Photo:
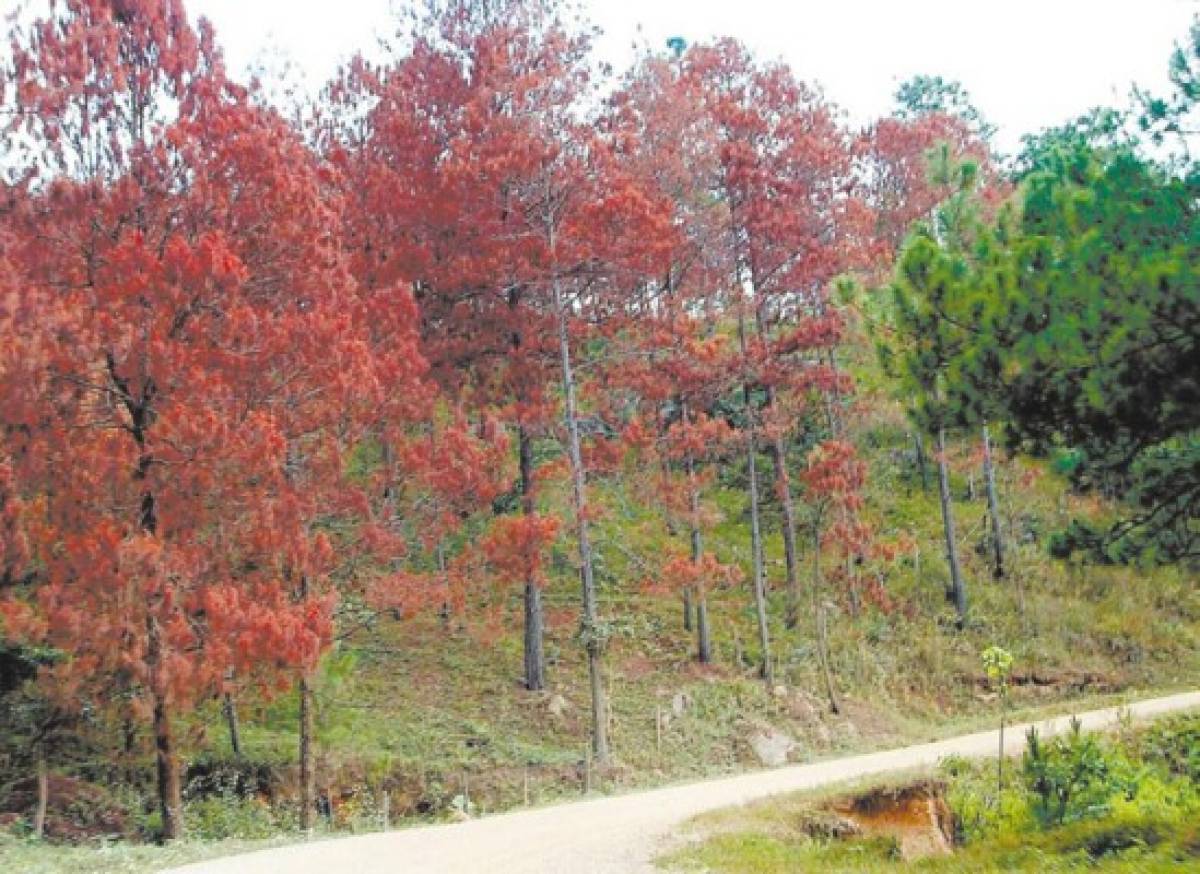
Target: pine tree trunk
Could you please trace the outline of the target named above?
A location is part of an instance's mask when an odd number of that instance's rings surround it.
[[[703,555],[703,542],[699,519],[700,515],[700,496],[696,478],[694,459],[689,452],[685,458],[686,471],[689,483],[691,560],[695,564],[699,563]],[[711,662],[711,645],[705,586],[701,583],[696,589],[695,597],[697,660],[703,665]]]
[[[839,413],[841,402],[841,395],[835,383],[835,387],[831,394],[825,396],[825,406],[829,424],[830,436],[836,439],[840,438],[842,430],[842,425]],[[831,374],[835,374],[837,370],[836,356],[834,348],[830,347],[826,351],[826,360]]]
[[[786,451],[783,439],[779,437],[771,442],[771,453],[775,471],[776,485],[781,501],[783,516],[782,530],[785,553],[787,602],[785,614],[786,628],[793,629],[797,626],[799,619],[801,594],[798,575],[797,558],[795,508],[786,463]]]
[[[995,579],[1002,579],[1005,575],[1005,551],[995,474],[989,430],[986,424],[982,428],[983,451],[983,469],[988,507],[991,525],[991,541],[993,565],[993,575]]]
[[[163,841],[177,840],[183,833],[181,780],[174,741],[165,685],[162,674],[164,660],[162,627],[155,611],[164,596],[160,594],[147,605],[145,662],[152,701],[152,722],[155,744],[157,788]],[[125,395],[125,402],[133,422],[132,434],[140,453],[133,480],[145,483],[154,458],[146,449],[146,427],[151,418],[151,411],[145,398],[138,404],[133,401],[124,385],[113,372],[114,381]],[[144,533],[153,537],[157,535],[157,507],[154,493],[146,487],[142,492],[138,512],[138,525]],[[113,371],[113,361],[109,356],[109,370]]]
[[[965,625],[967,610],[967,595],[960,564],[956,540],[956,529],[953,511],[949,474],[946,460],[945,431],[943,427],[939,427],[936,433],[936,442],[939,483],[939,494],[948,562],[951,578],[951,594],[956,609],[957,624],[960,629]]]
[[[712,647],[706,593],[702,590],[698,593],[697,602],[697,661],[702,664],[710,664],[712,660]]]
[[[170,717],[165,696],[155,691],[153,698],[153,727],[155,740],[157,781],[163,841],[171,841],[180,838],[183,832],[181,782]]]
[[[757,440],[751,387],[748,382],[743,384],[744,409],[747,421],[746,453],[748,468],[749,507],[751,519],[751,541],[754,597],[761,652],[759,674],[769,685],[773,683],[773,671],[766,604],[764,563],[763,558],[760,516],[758,479],[756,466],[757,450]],[[743,357],[747,352],[744,319],[743,315],[739,320],[739,338]]]
[[[603,643],[600,637],[592,555],[587,514],[586,487],[576,402],[576,390],[570,352],[567,305],[562,293],[558,276],[553,279],[554,300],[558,318],[559,343],[569,455],[572,478],[574,512],[576,520],[579,554],[581,564],[582,634],[585,643],[590,681],[593,727],[592,748],[599,766],[607,766],[611,759],[608,736],[607,705],[601,667]],[[550,234],[551,251],[554,252],[554,237]]]
[[[316,802],[314,757],[315,713],[315,705],[311,674],[307,670],[302,672],[298,682],[299,714],[299,734],[300,802],[299,823],[301,831],[309,836],[313,831]],[[309,588],[307,576],[302,575],[300,582],[300,596],[302,601],[309,596]]]
[[[922,491],[927,493],[929,489],[927,459],[924,447],[924,442],[921,432],[918,430],[914,432],[914,440],[916,457],[916,461],[919,469]]]
[[[682,597],[683,619],[683,627],[686,632],[690,632],[693,630],[694,600],[692,587],[688,586],[683,588]]]
[[[127,711],[122,717],[122,725],[121,729],[124,770],[125,781],[132,785],[136,784],[138,777],[138,771],[135,754],[137,745],[137,725]]]
[[[228,728],[231,750],[235,758],[242,758],[242,751],[239,721],[235,702],[229,692],[224,692],[223,697],[223,703],[222,707]]]
[[[149,685],[152,698],[152,719],[156,756],[157,791],[162,825],[162,837],[165,842],[180,838],[183,832],[182,813],[182,796],[179,770],[166,694],[161,677],[163,656],[161,627],[157,618],[152,613],[146,616],[147,640],[146,662],[149,675]]]
[[[782,435],[770,440],[769,449],[774,469],[776,489],[781,503],[783,515],[782,535],[784,543],[787,602],[785,612],[785,625],[791,630],[798,623],[800,595],[797,560],[795,509],[787,468],[786,446]],[[766,341],[768,331],[766,321],[765,307],[760,304],[755,307],[756,328],[760,338]],[[777,395],[774,386],[767,385],[767,409],[776,407]]]
[[[544,690],[546,683],[543,641],[544,637],[543,620],[542,595],[540,587],[533,581],[527,579],[524,589],[524,650],[525,688],[530,691]]]
[[[49,793],[49,784],[46,759],[44,746],[38,742],[36,750],[36,772],[37,792],[36,807],[33,819],[33,836],[39,840],[44,837],[46,816],[48,807]]]
[[[825,685],[831,712],[840,715],[841,707],[829,660],[827,624],[825,619],[824,608],[820,595],[822,585],[821,562],[821,526],[819,517],[813,522],[813,577],[811,589],[812,593],[812,607],[816,630],[818,657]]]
[[[450,631],[451,609],[449,597],[450,587],[445,554],[445,544],[444,539],[438,539],[435,549],[435,556],[440,582],[446,595],[439,609],[439,616],[444,629]]]
[[[301,831],[308,835],[313,832],[316,806],[314,751],[315,718],[313,691],[310,676],[306,673],[300,677],[298,686],[299,706],[299,748],[300,782],[300,802],[299,823]]]
[[[523,603],[524,609],[523,647],[525,679],[525,688],[530,691],[540,691],[546,687],[546,665],[544,651],[544,617],[541,588],[533,577],[532,570],[528,570],[524,585]],[[521,506],[523,515],[528,518],[535,514],[533,455],[532,437],[524,424],[520,423],[518,427],[518,442]],[[508,290],[509,309],[515,313],[521,299],[521,288],[515,284]],[[511,346],[514,353],[519,353],[524,338],[519,328],[512,331]],[[514,324],[519,324],[519,320],[514,320]]]

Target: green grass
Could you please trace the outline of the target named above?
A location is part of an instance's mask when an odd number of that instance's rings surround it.
[[[121,842],[60,846],[18,838],[0,832],[0,870],[17,874],[131,874],[161,870],[176,866],[279,845],[290,840],[283,837],[259,841],[236,840],[210,842],[181,841],[168,846],[140,845]]]
[[[1054,774],[1076,774],[1064,815],[1047,819],[1034,779],[1037,769],[1024,773],[1020,762],[1008,767],[1003,792],[997,793],[995,763],[954,760],[943,763],[938,776],[946,787],[945,799],[953,813],[957,845],[950,854],[911,860],[902,859],[896,837],[888,835],[830,838],[827,831],[812,826],[829,818],[828,807],[835,801],[875,794],[931,776],[917,773],[811,793],[799,793],[702,815],[683,829],[682,846],[657,860],[665,871],[717,874],[781,874],[800,871],[888,873],[904,871],[941,872],[1062,871],[1146,872],[1200,870],[1200,764],[1195,741],[1200,735],[1200,714],[1169,717],[1144,728],[1119,730],[1116,735],[1067,738],[1044,747]],[[1077,769],[1084,762],[1092,763],[1085,779]]]
[[[1091,823],[1046,835],[1010,836],[973,846],[949,856],[907,862],[898,858],[893,842],[883,839],[826,844],[813,840],[791,840],[763,833],[738,833],[715,836],[699,847],[683,850],[664,862],[668,870],[712,874],[793,874],[810,871],[825,874],[894,874],[898,872],[972,872],[976,874],[1007,872],[1095,872],[1151,874],[1200,869],[1200,835],[1195,828],[1143,820],[1136,823],[1118,825]],[[1098,857],[1088,849],[1132,840],[1128,849]]]

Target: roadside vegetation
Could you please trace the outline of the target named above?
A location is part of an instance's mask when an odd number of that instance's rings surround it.
[[[1200,758],[1200,715],[1168,718],[1143,728],[1124,728],[1113,737],[1075,731],[1051,740],[1029,737],[1025,755],[1009,769],[1001,791],[997,791],[994,763],[945,760],[936,774],[897,785],[865,787],[848,796],[785,797],[702,818],[694,824],[700,840],[660,861],[668,871],[702,871],[711,874],[770,874],[802,870],[870,872],[912,871],[945,872],[1053,871],[1160,872],[1187,870],[1200,866]]]

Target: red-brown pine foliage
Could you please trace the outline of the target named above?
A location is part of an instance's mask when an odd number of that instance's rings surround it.
[[[5,530],[5,574],[23,563],[27,572],[0,602],[7,635],[41,638],[66,656],[46,672],[47,688],[69,702],[127,692],[139,713],[154,711],[155,729],[170,758],[170,716],[220,688],[230,669],[271,682],[312,665],[331,637],[333,546],[318,524],[323,516],[357,513],[366,503],[344,476],[343,459],[366,433],[420,414],[428,402],[412,297],[403,286],[356,287],[340,254],[338,202],[327,197],[331,177],[281,119],[226,79],[209,29],[192,30],[178,0],[66,0],[27,30],[14,33],[13,64],[4,71],[7,133],[31,148],[5,193],[1,260],[12,266],[0,295],[5,344],[0,356],[0,415],[4,429],[2,519],[21,527],[18,535]]]

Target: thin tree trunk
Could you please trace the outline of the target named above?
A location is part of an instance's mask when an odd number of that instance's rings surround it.
[[[525,679],[525,689],[532,691],[540,691],[546,687],[546,665],[544,651],[544,617],[541,588],[533,577],[532,569],[527,569],[523,596],[524,610],[523,648]],[[524,423],[518,423],[518,441],[521,505],[523,515],[528,518],[535,514],[533,455],[532,438]],[[511,349],[518,355],[524,341],[519,319],[514,319],[514,330],[511,336]],[[515,314],[521,298],[522,288],[515,284],[508,289],[508,303],[510,310]],[[524,393],[518,392],[518,400],[524,400]]]
[[[299,737],[300,803],[299,824],[302,831],[310,836],[313,830],[316,802],[314,756],[315,714],[315,705],[312,679],[308,671],[303,671],[299,679],[298,689],[299,703]],[[309,589],[307,575],[301,575],[300,594],[302,600],[308,597]]]
[[[235,702],[230,692],[224,692],[223,697],[223,703],[222,707],[228,728],[231,750],[235,758],[241,758],[243,753],[241,742],[239,720]]]
[[[313,689],[309,675],[305,673],[300,678],[298,687],[299,703],[300,812],[299,817],[300,829],[310,836],[314,828],[316,801],[314,757],[314,743],[315,721]]]
[[[841,395],[835,381],[835,386],[831,396],[826,394],[825,403],[826,411],[829,422],[830,436],[836,439],[840,438],[842,430],[841,418],[839,412],[841,404]],[[837,367],[835,350],[830,346],[826,351],[827,362],[831,374],[836,374]]]
[[[154,612],[163,598],[161,594],[147,605],[146,624],[146,665],[152,704],[152,723],[155,743],[157,788],[162,828],[162,840],[167,841],[178,839],[183,833],[181,780],[175,747],[165,685],[162,675],[164,659],[162,630],[159,618]],[[139,449],[139,461],[134,473],[134,481],[145,483],[154,461],[146,446],[146,427],[151,418],[150,393],[144,393],[140,401],[134,400],[125,381],[117,376],[113,359],[110,353],[107,360],[112,379],[123,397],[132,421],[132,435]],[[157,536],[157,509],[155,495],[148,487],[143,487],[138,512],[138,523],[143,533],[153,537]]]
[[[951,593],[956,611],[958,628],[962,628],[965,624],[967,611],[967,594],[960,564],[956,540],[956,529],[953,511],[949,475],[946,459],[945,434],[944,427],[939,427],[936,433],[936,442],[939,483],[939,494],[945,539],[947,559],[951,577]]]
[[[785,623],[787,628],[794,629],[799,622],[801,592],[799,583],[796,538],[795,508],[786,465],[786,448],[782,437],[778,437],[771,442],[770,449],[775,471],[776,485],[781,502],[783,514],[782,530],[785,554],[787,603],[785,614]]]
[[[526,580],[524,588],[524,652],[525,688],[530,691],[538,691],[546,688],[546,668],[543,643],[544,633],[542,595],[540,586],[532,580]]]
[[[147,661],[152,699],[152,720],[155,743],[158,798],[162,825],[162,837],[165,842],[180,838],[183,831],[181,782],[168,705],[161,678],[162,654],[162,632],[157,618],[152,614],[147,616]]]
[[[919,469],[922,491],[927,493],[929,489],[927,459],[924,447],[924,443],[921,431],[917,430],[914,433],[914,440],[916,457],[916,461]]]
[[[155,693],[153,705],[153,723],[155,739],[157,773],[159,792],[159,803],[162,822],[162,838],[167,841],[178,839],[183,834],[181,781],[170,718],[164,696]]]
[[[697,661],[702,664],[710,664],[712,660],[712,653],[711,636],[706,594],[703,589],[698,593],[697,604]]]
[[[822,584],[821,563],[821,529],[819,516],[813,523],[813,562],[812,605],[816,629],[818,657],[825,684],[831,712],[840,715],[841,706],[830,664],[828,649],[828,633],[824,607],[820,594]]]
[[[587,516],[586,488],[576,403],[576,392],[570,352],[567,305],[562,293],[560,282],[556,274],[553,280],[553,291],[558,320],[559,343],[574,504],[581,567],[582,631],[587,657],[591,692],[593,730],[592,746],[598,765],[609,765],[611,757],[608,737],[607,704],[602,676],[601,661],[603,648],[598,619],[592,553]],[[550,238],[551,253],[555,250],[554,235],[551,231]]]
[[[759,513],[759,491],[756,465],[757,449],[756,431],[750,383],[742,384],[747,422],[746,452],[748,467],[748,484],[751,522],[753,589],[761,652],[760,675],[769,685],[774,680],[766,604],[761,529]],[[739,337],[743,355],[746,355],[746,343],[744,317],[739,317]]]
[[[693,621],[694,609],[694,600],[692,587],[688,586],[682,590],[683,625],[686,632],[692,632],[694,625]]]
[[[703,554],[702,534],[699,521],[700,509],[700,496],[696,478],[694,459],[689,452],[685,457],[686,472],[689,484],[691,558],[694,565],[701,561]],[[695,596],[697,660],[703,665],[711,662],[711,642],[706,597],[706,589],[702,581],[696,588]]]
[[[44,746],[39,742],[36,748],[36,770],[37,792],[36,807],[33,820],[33,834],[36,839],[44,838],[49,795],[49,784],[46,759]]]
[[[993,575],[995,579],[1002,579],[1005,575],[1005,550],[990,437],[988,425],[984,424],[982,431],[983,451],[983,469],[988,507],[991,524],[991,541],[993,565]]]
[[[783,515],[782,535],[784,543],[787,602],[785,612],[785,625],[791,630],[798,623],[800,595],[797,559],[795,510],[788,472],[785,440],[781,434],[770,440],[768,449],[773,462],[776,490],[781,503]],[[758,334],[765,343],[767,337],[767,329],[765,307],[760,302],[755,309],[755,320]],[[774,386],[767,385],[767,409],[776,407],[777,395]]]
[[[134,785],[138,779],[135,752],[137,744],[137,735],[136,724],[127,711],[122,718],[122,742],[125,778],[127,783]],[[126,709],[129,702],[125,702]]]
[[[757,446],[754,426],[750,425],[747,440],[747,457],[749,472],[749,490],[751,517],[751,528],[753,557],[753,580],[755,605],[761,648],[760,676],[769,684],[773,684],[773,669],[771,657],[769,633],[765,595],[764,571],[761,544],[761,532],[759,514],[759,498],[756,465]],[[747,387],[746,396],[749,401],[749,391]]]
[[[446,595],[439,610],[439,616],[443,626],[448,631],[450,626],[451,610],[449,598],[450,590],[445,553],[444,539],[438,539],[435,550],[435,555],[439,576],[439,581],[443,587]]]
[[[544,653],[544,632],[541,590],[530,570],[527,574],[524,586],[524,652],[525,686],[530,692],[545,689],[546,669]],[[526,428],[522,424],[518,429],[520,481],[522,512],[527,518],[535,513],[533,490],[533,459],[532,440]]]

